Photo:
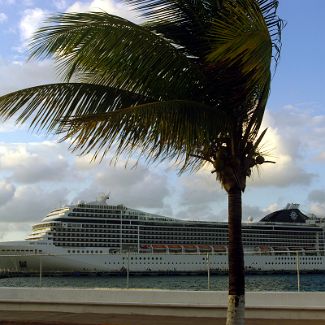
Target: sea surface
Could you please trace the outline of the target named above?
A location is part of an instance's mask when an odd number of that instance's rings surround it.
[[[208,277],[203,275],[197,276],[182,275],[176,276],[169,276],[165,275],[157,276],[130,276],[128,280],[125,276],[71,276],[49,277],[24,277],[0,278],[0,287],[58,287],[81,288],[147,288],[160,289],[183,290],[194,290],[199,291],[204,290],[208,290]],[[246,291],[298,291],[298,285],[297,276],[294,274],[278,274],[274,275],[246,275]],[[325,274],[300,274],[300,291],[325,291]],[[227,290],[228,284],[228,277],[225,275],[214,275],[210,277],[210,290]]]

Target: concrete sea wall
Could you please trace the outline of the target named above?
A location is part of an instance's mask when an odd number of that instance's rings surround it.
[[[115,315],[149,315],[159,317],[169,316],[187,318],[224,318],[226,314],[227,292],[203,291],[150,290],[136,289],[79,289],[57,288],[1,288],[0,290],[0,321],[2,315],[10,313],[14,316],[20,313],[38,314],[43,313],[50,313],[58,316],[64,313],[75,314],[79,319],[83,315],[102,315],[106,314]],[[250,319],[267,319],[278,320],[299,320],[314,321],[325,320],[325,293],[319,292],[248,292],[246,296],[246,317]]]

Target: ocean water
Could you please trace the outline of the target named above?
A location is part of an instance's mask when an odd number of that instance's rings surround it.
[[[173,276],[162,275],[160,276],[130,276],[128,282],[126,276],[71,276],[49,277],[42,277],[41,282],[39,277],[26,277],[0,278],[0,287],[36,287],[40,286],[45,287],[94,288],[128,288],[144,288],[182,290],[208,290],[208,277],[203,275],[197,276],[183,276],[185,275]],[[246,291],[297,291],[297,276],[294,274],[278,274],[274,275],[246,275]],[[300,274],[300,291],[325,291],[325,274]],[[225,275],[214,275],[210,277],[210,290],[227,290],[228,284],[228,277]]]

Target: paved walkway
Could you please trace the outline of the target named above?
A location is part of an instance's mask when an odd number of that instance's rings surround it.
[[[87,325],[203,325],[220,325],[225,324],[225,319],[220,319],[204,318],[200,317],[196,318],[192,317],[184,317],[131,315],[87,314],[58,313],[44,312],[14,312],[0,311],[0,325],[70,325],[74,324]],[[305,320],[287,320],[283,321],[279,320],[251,319],[246,320],[246,325],[305,325],[309,324],[314,325],[325,325],[325,320],[315,320],[311,321]]]

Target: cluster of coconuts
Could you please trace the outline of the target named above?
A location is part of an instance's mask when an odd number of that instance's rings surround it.
[[[227,154],[226,148],[224,147],[219,150],[216,155],[214,162],[214,168],[215,168],[214,172],[220,172],[224,170],[226,168]],[[247,176],[250,176],[251,172],[251,170],[250,169],[256,165],[260,165],[264,163],[265,162],[265,158],[260,155],[255,156],[257,157],[252,157],[248,158],[248,156],[245,160],[245,163],[247,172]]]
[[[246,163],[246,176],[248,176],[248,178],[251,174],[251,168],[255,166],[256,165],[260,165],[264,163],[265,162],[265,158],[263,156],[259,155],[257,155],[254,159],[253,157],[250,159],[246,158],[246,161],[248,161],[248,163]]]

